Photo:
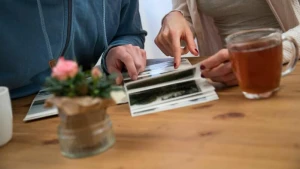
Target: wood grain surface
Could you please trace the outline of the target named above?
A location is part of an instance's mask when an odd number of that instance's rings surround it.
[[[0,169],[161,169],[279,169],[300,169],[300,62],[297,69],[290,75],[282,79],[280,91],[270,99],[260,100],[248,100],[244,98],[238,87],[227,88],[218,90],[219,100],[207,103],[131,118],[127,104],[111,107],[108,110],[112,120],[117,142],[113,147],[104,153],[91,157],[80,159],[70,159],[63,157],[60,153],[56,132],[60,120],[56,117],[25,123],[22,120],[27,112],[34,95],[13,101],[14,125],[13,139],[6,145],[0,148]],[[195,64],[199,59],[190,59]]]

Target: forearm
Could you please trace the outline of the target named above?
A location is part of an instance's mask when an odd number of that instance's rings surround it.
[[[175,11],[176,11],[180,12],[189,24],[192,29],[192,21],[188,6],[186,0],[172,0],[172,4],[173,10],[170,12]]]

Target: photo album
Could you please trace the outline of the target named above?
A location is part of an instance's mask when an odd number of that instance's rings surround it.
[[[192,66],[188,59],[182,59],[179,69],[174,69],[174,63],[173,58],[167,58],[163,59],[151,59],[147,60],[147,64],[144,72],[140,73],[136,81],[131,80],[128,75],[124,74],[124,91],[112,92],[111,95],[117,104],[121,104],[128,103],[129,105],[131,116],[136,116],[183,107],[215,100],[219,99],[213,86],[200,76],[201,73],[199,65]],[[53,96],[45,90],[41,90],[35,97],[25,118],[24,121],[29,121],[59,114],[57,108],[45,108],[44,103],[46,99]]]
[[[166,58],[164,59],[149,59],[147,60],[147,64],[145,70],[141,73],[139,75],[137,81],[141,81],[140,80],[149,78],[153,77],[157,77],[170,72],[186,69],[192,67],[191,63],[186,59],[182,59],[181,62],[181,63],[178,69],[174,69],[174,59],[172,58]],[[113,92],[112,95],[113,99],[115,100],[117,104],[121,104],[128,103],[128,98],[125,92],[124,91],[120,91],[118,92]],[[124,80],[123,78],[124,84],[124,86],[128,83],[132,82],[131,78],[127,75],[129,74],[124,74]]]
[[[29,121],[33,120],[47,117],[57,115],[58,113],[58,112],[57,108],[54,107],[50,108],[46,108],[45,109],[44,104],[46,100],[46,99],[52,96],[53,95],[46,90],[40,90],[32,102],[28,112],[23,121]]]
[[[126,96],[127,96],[131,114],[132,116],[136,116],[162,111],[197,104],[219,99],[217,93],[216,95],[215,89],[207,80],[201,77],[200,65],[198,64],[188,68],[180,70],[172,71],[163,74],[159,76],[151,77],[128,83],[124,85]]]

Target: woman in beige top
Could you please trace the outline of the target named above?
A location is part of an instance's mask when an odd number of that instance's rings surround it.
[[[163,20],[161,29],[155,40],[158,47],[168,56],[172,56],[175,58],[174,63],[175,68],[179,67],[181,55],[190,51],[192,54],[197,55],[210,56],[212,56],[202,62],[201,61],[202,76],[211,79],[212,81],[219,82],[229,85],[237,85],[237,81],[235,76],[232,71],[228,51],[225,47],[224,39],[228,35],[236,31],[269,27],[281,29],[286,36],[293,36],[300,45],[300,7],[299,0],[172,0],[174,10],[167,14]],[[283,63],[288,62],[291,57],[292,49],[288,43],[284,43],[284,58]],[[197,37],[199,52],[194,41],[193,34]],[[186,42],[186,48],[181,48],[181,41]]]

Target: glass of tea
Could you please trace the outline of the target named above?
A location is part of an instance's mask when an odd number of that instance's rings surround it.
[[[279,89],[281,77],[286,75],[292,72],[296,65],[298,59],[299,53],[298,47],[296,41],[291,37],[284,37],[280,30],[271,28],[266,28],[262,29],[256,29],[252,30],[242,31],[229,35],[226,39],[227,47],[229,51],[231,63],[232,63],[233,71],[237,77],[240,88],[246,98],[251,99],[257,99],[266,98],[270,97],[273,93]],[[282,45],[283,41],[288,41],[293,45],[295,49],[292,58],[284,71],[282,71],[283,63],[283,49]]]

